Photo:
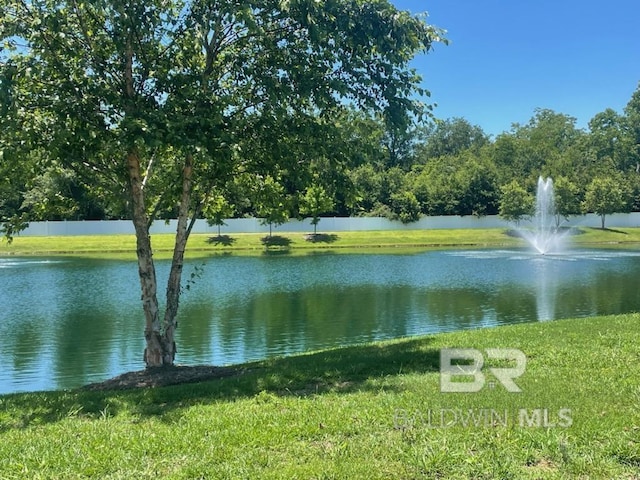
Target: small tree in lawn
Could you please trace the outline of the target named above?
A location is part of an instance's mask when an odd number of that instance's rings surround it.
[[[507,221],[513,221],[517,226],[521,220],[532,215],[534,207],[534,197],[526,191],[515,179],[509,183],[501,186],[501,196],[499,208],[499,215]]]
[[[626,200],[627,194],[625,187],[621,180],[613,177],[595,177],[587,188],[583,205],[584,210],[588,212],[590,211],[595,213],[601,217],[601,228],[605,230],[605,221],[606,215],[622,212],[626,210],[627,204]]]
[[[286,223],[289,219],[289,209],[284,187],[269,174],[264,177],[258,177],[255,193],[254,205],[257,216],[261,218],[261,225],[269,225],[269,237],[272,237],[272,229],[273,225],[278,226]]]
[[[322,185],[311,185],[306,191],[302,199],[301,206],[301,213],[312,217],[311,223],[314,227],[313,235],[317,235],[317,226],[320,220],[320,215],[330,212],[334,207],[335,204],[334,199],[326,190]]]
[[[207,221],[208,225],[218,227],[218,237],[221,237],[221,226],[226,225],[224,220],[232,216],[234,212],[234,206],[230,204],[222,194],[216,193],[211,195],[203,208],[203,214]]]

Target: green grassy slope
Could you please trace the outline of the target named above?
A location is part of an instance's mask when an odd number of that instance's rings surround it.
[[[517,325],[451,333],[343,348],[244,365],[242,375],[203,383],[132,391],[95,392],[83,391],[22,394],[0,397],[0,478],[164,478],[175,479],[200,478],[364,478],[368,479],[411,478],[638,478],[640,470],[640,314]],[[480,349],[511,348],[522,350],[527,360],[525,373],[514,380],[523,392],[509,393],[485,367],[486,385],[477,393],[446,393],[440,392],[439,349],[452,347]],[[487,360],[487,366],[510,367],[503,361]]]

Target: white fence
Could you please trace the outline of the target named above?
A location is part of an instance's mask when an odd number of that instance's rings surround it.
[[[417,222],[407,224],[378,217],[323,217],[318,225],[318,231],[327,232],[393,230],[485,228],[508,228],[514,226],[497,216],[476,217],[470,216],[436,216],[422,218]],[[27,229],[21,232],[18,236],[60,236],[126,234],[135,234],[132,222],[128,220],[115,220],[113,221],[88,221],[32,222]],[[227,219],[227,225],[221,226],[221,234],[239,233],[265,233],[269,231],[269,225],[262,225],[260,219],[253,218]],[[614,214],[606,217],[606,228],[627,227],[640,227],[640,212],[626,214]],[[314,230],[309,218],[301,221],[293,220],[277,227],[273,227],[273,232],[309,232]],[[573,217],[564,225],[594,227],[600,227],[601,221],[599,216],[589,215]],[[176,229],[176,221],[172,220],[167,223],[163,221],[155,221],[151,229],[151,234],[174,233]],[[217,226],[208,226],[205,220],[197,220],[192,233],[217,233]],[[527,227],[527,222],[522,222],[521,226]]]

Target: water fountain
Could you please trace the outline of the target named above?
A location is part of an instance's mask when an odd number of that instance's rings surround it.
[[[538,180],[536,198],[536,202],[535,215],[533,219],[533,230],[522,230],[521,234],[538,253],[544,255],[550,253],[557,253],[562,250],[564,235],[559,229],[555,205],[553,181],[550,177],[544,179],[541,175]]]

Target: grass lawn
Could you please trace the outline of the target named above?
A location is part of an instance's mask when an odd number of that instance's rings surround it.
[[[455,229],[447,230],[370,231],[327,233],[318,236],[315,241],[307,241],[303,233],[281,233],[274,235],[267,246],[264,234],[233,234],[219,238],[208,234],[195,234],[190,237],[186,255],[193,257],[215,254],[228,254],[259,255],[265,253],[280,253],[301,254],[318,251],[349,252],[357,251],[364,252],[387,250],[466,246],[487,247],[512,247],[524,245],[524,241],[512,235],[506,229]],[[131,235],[103,235],[99,236],[36,237],[17,237],[9,245],[5,240],[0,245],[0,255],[37,255],[60,254],[116,256],[135,257],[135,237]],[[624,245],[640,243],[640,228],[608,229],[580,228],[570,241],[576,245]],[[173,235],[161,234],[152,237],[155,255],[159,257],[170,257],[173,245]]]
[[[640,314],[527,324],[458,332],[349,347],[243,365],[242,375],[201,383],[159,388],[102,392],[84,391],[19,394],[0,397],[0,479],[124,478],[205,479],[271,478],[300,479],[359,478],[374,479],[453,478],[496,479],[527,478],[640,479]],[[526,356],[526,371],[514,380],[523,392],[511,393],[484,368],[485,386],[477,393],[444,393],[440,391],[439,361],[441,348],[519,348]],[[485,366],[512,367],[511,362],[486,359]]]

